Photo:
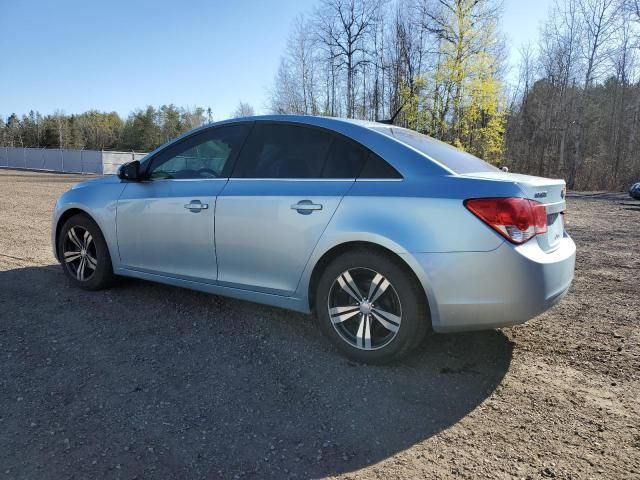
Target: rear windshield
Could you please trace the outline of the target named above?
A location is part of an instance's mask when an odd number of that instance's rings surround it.
[[[396,127],[372,127],[377,131],[393,138],[412,147],[445,166],[457,174],[462,174],[474,172],[493,171],[498,171],[499,169],[480,159],[472,155],[433,138],[419,133],[412,130]]]

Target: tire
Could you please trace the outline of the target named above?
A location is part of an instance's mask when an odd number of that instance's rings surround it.
[[[57,246],[61,265],[66,275],[74,285],[86,290],[97,290],[106,288],[112,284],[114,277],[111,259],[106,242],[99,227],[88,215],[78,214],[71,217],[64,223],[57,241]]]
[[[421,286],[408,267],[378,251],[361,249],[344,253],[333,259],[323,272],[317,285],[315,311],[320,330],[348,357],[359,362],[377,364],[393,362],[407,355],[421,343],[430,329],[430,317],[425,294]]]

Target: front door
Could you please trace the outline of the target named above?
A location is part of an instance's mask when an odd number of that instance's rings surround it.
[[[228,180],[225,166],[230,165],[240,146],[248,129],[247,124],[238,124],[231,126],[221,126],[202,131],[168,147],[143,164],[145,180],[127,184],[118,202],[116,220],[119,255],[121,265],[126,268],[156,274],[190,280],[212,283],[217,280],[217,265],[215,245],[214,218],[217,197]]]

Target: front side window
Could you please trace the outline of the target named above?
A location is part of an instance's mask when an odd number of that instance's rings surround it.
[[[248,128],[244,123],[240,125],[224,126],[200,133],[183,141],[176,145],[172,146],[152,160],[152,164],[148,172],[148,176],[150,180],[169,179],[208,179],[221,177],[225,167],[237,153]]]
[[[322,169],[333,139],[332,134],[319,129],[287,124],[267,124],[257,123],[250,134],[234,172],[233,176],[241,178],[262,178],[266,179],[289,178],[320,178],[322,174]]]

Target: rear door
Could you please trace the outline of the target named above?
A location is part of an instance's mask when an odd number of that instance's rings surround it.
[[[166,276],[211,283],[217,279],[217,264],[215,247],[214,220],[216,198],[227,181],[228,170],[250,127],[248,123],[208,129],[169,147],[152,158],[146,169],[145,181],[128,183],[118,201],[116,221],[120,263],[126,268]]]
[[[322,129],[289,123],[256,122],[229,181],[218,198],[216,213],[216,244],[218,255],[219,283],[227,286],[290,296],[296,289],[305,266],[315,246],[343,197],[352,185],[363,166],[368,151],[349,140]]]

